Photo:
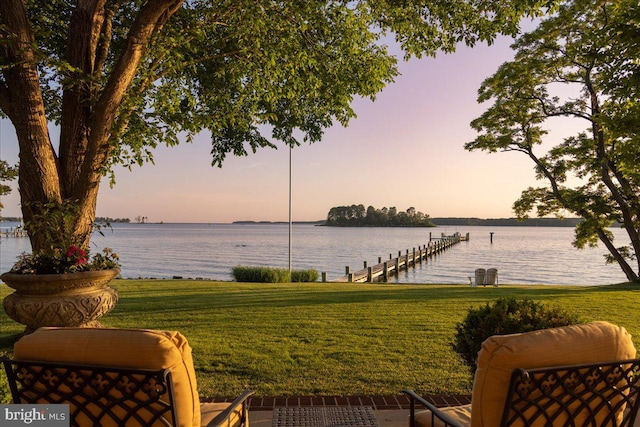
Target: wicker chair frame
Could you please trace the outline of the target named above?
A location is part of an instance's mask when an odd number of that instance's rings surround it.
[[[68,404],[71,426],[80,427],[79,417],[95,426],[108,425],[135,427],[178,426],[178,416],[175,410],[175,397],[170,369],[153,370],[143,369],[127,369],[112,367],[31,361],[18,361],[3,357],[0,360],[4,366],[14,404]],[[229,407],[210,422],[208,426],[220,426],[231,414],[234,407],[242,405],[242,414],[241,426],[246,426],[246,400],[254,392],[246,389]]]
[[[513,371],[500,426],[507,427],[630,427],[634,424],[640,404],[640,359],[622,361],[533,369],[517,369]],[[416,404],[420,404],[430,410],[432,414],[431,425],[441,425],[455,427],[468,427],[446,414],[411,390],[403,390],[410,397],[410,426],[415,427],[415,416]]]

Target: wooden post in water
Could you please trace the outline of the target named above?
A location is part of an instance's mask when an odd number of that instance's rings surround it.
[[[367,282],[373,282],[373,267],[367,267]]]
[[[321,278],[322,282],[327,282],[327,272],[322,272],[321,274],[322,280]]]
[[[345,269],[345,275],[349,275],[351,271],[350,266],[346,266]]]
[[[383,265],[383,275],[384,281],[387,281],[389,275],[388,272],[388,261],[385,261]]]
[[[493,243],[493,238],[494,232],[490,232],[490,243]]]

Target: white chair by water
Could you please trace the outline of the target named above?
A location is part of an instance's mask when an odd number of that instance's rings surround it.
[[[484,285],[484,283],[486,271],[484,268],[479,268],[475,270],[475,284],[476,286],[480,285]]]
[[[486,273],[484,277],[484,281],[483,285],[487,285],[498,286],[498,276],[497,269],[495,268],[491,268],[486,270]]]

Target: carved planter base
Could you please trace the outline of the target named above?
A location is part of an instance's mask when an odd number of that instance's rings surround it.
[[[72,327],[100,327],[101,323],[97,320],[112,310],[118,299],[117,290],[107,284],[121,271],[118,269],[59,274],[35,275],[25,275],[9,273],[2,274],[0,278],[3,282],[17,291],[5,297],[3,304],[4,310],[11,319],[26,326],[27,333],[43,326]]]

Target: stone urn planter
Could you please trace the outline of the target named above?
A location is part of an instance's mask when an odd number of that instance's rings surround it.
[[[37,275],[5,273],[0,276],[1,280],[16,291],[4,298],[3,304],[4,310],[10,318],[19,323],[26,325],[26,332],[29,333],[42,326],[71,327],[102,327],[98,319],[112,310],[118,299],[118,291],[107,284],[120,273],[120,268],[113,269],[57,274],[41,274]]]

